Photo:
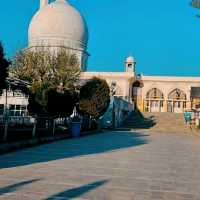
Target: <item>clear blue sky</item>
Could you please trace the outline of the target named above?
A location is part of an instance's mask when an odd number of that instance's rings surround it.
[[[89,59],[89,71],[124,71],[123,63],[126,56],[130,54],[134,55],[137,61],[137,72],[149,75],[190,75],[200,76],[200,20],[194,16],[200,12],[194,9],[189,6],[189,0],[167,0],[163,1],[159,0],[91,0],[70,0],[71,4],[78,8],[86,18],[89,28],[90,35],[88,52],[92,55]],[[1,25],[0,30],[0,40],[2,40],[6,49],[8,56],[12,56],[17,49],[26,47],[27,43],[27,31],[29,22],[39,6],[39,0],[6,0],[1,1],[0,12]]]

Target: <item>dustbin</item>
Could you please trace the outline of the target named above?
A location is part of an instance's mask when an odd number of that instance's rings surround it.
[[[71,122],[71,135],[74,137],[79,137],[81,132],[81,122]]]

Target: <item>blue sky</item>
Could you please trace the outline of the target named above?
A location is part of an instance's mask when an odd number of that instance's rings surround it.
[[[194,16],[200,12],[190,7],[189,0],[168,0],[164,1],[156,0],[88,0],[70,0],[71,4],[80,10],[85,17],[89,27],[90,37],[88,50],[91,55],[89,59],[89,71],[123,71],[124,67],[123,63],[126,56],[132,54],[137,59],[137,72],[149,75],[169,75],[200,76],[200,19]],[[39,0],[6,0],[1,2],[0,11],[1,26],[0,31],[0,40],[2,40],[6,49],[7,54],[11,57],[17,49],[26,47],[27,43],[27,31],[30,20],[38,8],[39,4]]]

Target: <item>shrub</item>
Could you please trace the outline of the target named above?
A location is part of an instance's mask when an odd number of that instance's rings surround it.
[[[66,117],[70,116],[73,112],[75,106],[78,101],[78,94],[74,91],[68,90],[62,91],[64,92],[59,92],[55,89],[51,88],[52,89],[48,89],[45,93],[46,100],[46,104],[45,109],[48,114],[52,116],[61,117]]]
[[[39,116],[43,116],[62,117],[67,117],[71,115],[75,106],[78,101],[78,96],[76,92],[74,91],[72,91],[66,90],[62,92],[59,92],[55,89],[57,88],[47,88],[46,90],[42,91],[42,94],[40,94],[41,101],[43,102],[42,106],[36,99],[35,95],[30,95],[29,98],[29,102],[28,109],[31,114],[36,114]]]
[[[97,119],[103,115],[106,111],[109,105],[110,101],[110,91],[109,87],[107,83],[104,79],[99,79],[101,78],[94,77],[81,87],[80,92],[80,97],[79,108],[81,113],[84,114],[89,115],[95,119]]]

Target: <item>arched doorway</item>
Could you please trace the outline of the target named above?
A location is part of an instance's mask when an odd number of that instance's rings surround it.
[[[162,112],[163,104],[164,100],[164,96],[162,92],[158,89],[157,88],[153,88],[147,92],[144,104],[145,104],[145,111],[150,112]]]
[[[142,95],[142,91],[143,83],[140,81],[138,80],[134,82],[132,86],[132,99],[136,108],[137,108],[141,111],[143,111]]]
[[[168,112],[182,113],[186,107],[186,95],[182,90],[175,88],[177,89],[175,89],[169,93],[168,98],[167,108]]]

